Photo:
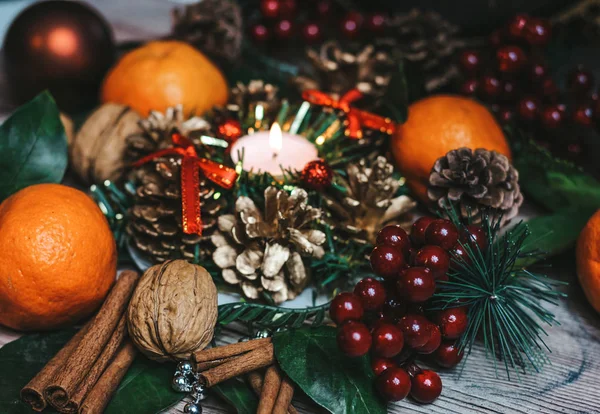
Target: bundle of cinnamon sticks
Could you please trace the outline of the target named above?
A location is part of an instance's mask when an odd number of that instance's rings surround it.
[[[296,414],[296,410],[291,404],[294,392],[293,384],[279,369],[275,360],[271,338],[263,338],[207,349],[197,352],[193,356],[201,384],[208,387],[238,376],[246,375],[250,386],[260,398],[257,414]]]
[[[121,274],[98,313],[65,345],[21,391],[21,398],[36,411],[42,411],[49,405],[62,413],[101,413],[108,404],[113,394],[135,357],[136,349],[127,338],[126,311],[131,296],[139,279],[139,273],[126,271]]]

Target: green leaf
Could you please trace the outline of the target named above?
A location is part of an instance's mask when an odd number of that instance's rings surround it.
[[[338,349],[336,338],[336,329],[329,326],[323,326],[316,328],[305,327],[276,333],[273,338],[275,354],[281,368],[304,392],[318,404],[333,413],[359,414],[364,413],[375,414],[387,412],[386,404],[375,394],[374,385],[374,377],[367,357],[355,358],[345,357]]]
[[[75,328],[56,332],[26,335],[0,348],[0,412],[14,414],[31,412],[30,407],[19,400],[20,389],[29,382],[75,333]],[[160,412],[183,398],[183,394],[175,393],[169,385],[175,368],[171,365],[159,364],[147,359],[140,354],[136,359],[127,373],[107,408],[106,413],[129,413],[134,412],[155,413]]]
[[[128,414],[133,412],[148,413],[159,413],[184,398],[185,394],[175,392],[171,386],[171,381],[175,371],[175,364],[162,364],[148,359],[139,353],[134,362],[127,373],[105,411],[106,414]]]
[[[567,209],[554,214],[533,218],[526,223],[531,234],[527,239],[523,249],[527,250],[538,249],[547,256],[551,256],[561,253],[574,245],[581,231],[596,209],[580,210],[573,210]],[[534,256],[517,260],[517,266],[522,266],[531,265],[543,257]]]
[[[0,127],[0,163],[3,167],[0,171],[0,201],[21,189],[33,184],[44,183],[57,183],[62,180],[67,166],[67,144],[64,129],[59,117],[59,112],[51,95],[47,92],[43,92],[31,101],[17,109]]]
[[[258,406],[258,400],[256,396],[244,382],[237,379],[230,379],[230,380],[217,384],[212,388],[222,396],[230,405],[236,409],[238,414],[252,414],[256,413]]]

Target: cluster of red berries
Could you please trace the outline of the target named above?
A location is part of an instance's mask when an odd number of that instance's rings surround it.
[[[480,50],[464,50],[459,57],[459,65],[464,76],[460,89],[461,93],[468,96],[476,96],[487,102],[501,123],[517,122],[520,126],[533,132],[534,136],[543,137],[539,143],[564,155],[565,151],[575,158],[581,151],[581,141],[576,137],[565,138],[565,134],[556,134],[552,143],[547,141],[548,133],[572,125],[591,127],[600,116],[597,94],[591,91],[594,85],[593,74],[580,66],[571,71],[566,82],[568,89],[561,91],[550,74],[544,58],[543,47],[547,45],[551,37],[551,25],[549,21],[521,14],[516,16],[504,27],[496,31],[490,36],[487,48]]]
[[[333,0],[316,0],[300,3],[295,0],[260,0],[261,20],[250,27],[250,33],[255,42],[264,43],[270,40],[285,41],[295,39],[300,35],[306,43],[316,43],[330,37],[329,32],[326,37],[323,31],[331,26],[331,20],[338,20],[338,32],[346,38],[354,39],[364,31],[371,33],[377,33],[383,30],[386,22],[386,16],[380,13],[373,13],[365,16],[355,11],[346,12],[342,15],[338,15],[341,11]],[[298,9],[298,4],[302,4],[302,10]]]
[[[431,403],[441,394],[442,381],[436,372],[418,367],[413,360],[420,355],[431,355],[440,366],[450,368],[458,364],[463,357],[456,344],[456,340],[466,331],[468,323],[467,312],[464,307],[456,307],[427,313],[425,305],[435,292],[437,281],[448,280],[448,271],[457,260],[469,261],[463,247],[469,244],[483,251],[487,246],[487,239],[482,227],[469,225],[461,233],[450,220],[422,217],[413,224],[410,237],[400,226],[387,226],[380,230],[370,258],[372,270],[383,279],[366,278],[357,283],[352,293],[348,292],[338,294],[331,303],[330,316],[339,328],[337,340],[340,350],[349,357],[359,357],[371,352],[371,366],[377,378],[376,384],[379,392],[387,401],[399,401],[409,394],[420,403]]]

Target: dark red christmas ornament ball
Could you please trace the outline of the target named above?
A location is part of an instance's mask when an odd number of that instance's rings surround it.
[[[218,137],[223,139],[231,144],[235,141],[242,136],[242,128],[241,124],[238,120],[234,119],[227,119],[222,123],[218,126],[217,131]]]
[[[363,18],[361,14],[357,12],[350,12],[341,20],[341,31],[344,36],[351,39],[357,37],[359,33],[363,23]]]
[[[307,163],[300,174],[300,178],[306,187],[317,191],[321,191],[330,186],[333,179],[333,171],[326,161],[319,159]]]
[[[263,43],[269,40],[270,36],[271,36],[269,28],[265,25],[261,23],[260,23],[253,25],[250,29],[250,34],[254,41],[258,43]]]
[[[321,40],[322,36],[322,30],[321,26],[317,23],[313,22],[310,22],[305,24],[302,28],[302,35],[304,39],[307,43],[315,43]]]
[[[274,27],[274,31],[275,35],[278,40],[285,41],[290,39],[294,36],[295,32],[295,26],[292,20],[284,19],[277,22]]]
[[[262,15],[267,18],[275,18],[279,17],[281,10],[281,5],[279,0],[261,0],[260,7]]]
[[[20,13],[14,20],[7,31],[3,47],[6,71],[14,100],[21,104],[47,88],[50,92],[62,110],[79,110],[97,103],[100,83],[115,60],[116,50],[112,31],[105,19],[92,7],[81,2],[58,0],[52,0],[33,4]]]
[[[501,72],[506,73],[515,73],[519,71],[523,68],[527,61],[527,56],[523,50],[523,49],[517,46],[511,45],[509,46],[504,46],[498,49],[496,53],[496,57],[498,64],[498,68]]]

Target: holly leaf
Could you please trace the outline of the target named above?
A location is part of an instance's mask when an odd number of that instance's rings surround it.
[[[230,379],[230,380],[217,384],[212,388],[233,407],[235,408],[238,414],[253,414],[257,412],[258,405],[258,401],[256,396],[244,382],[237,379]]]
[[[59,111],[51,95],[47,92],[43,92],[32,100],[17,109],[0,127],[0,182],[0,201],[21,189],[33,184],[46,183],[57,183],[61,181],[66,170],[68,158],[65,132],[59,117]]]
[[[360,414],[364,413],[375,414],[383,414],[387,412],[386,404],[374,393],[374,377],[367,357],[355,358],[345,357],[338,349],[336,338],[336,329],[329,326],[322,326],[317,328],[304,327],[276,333],[273,338],[275,354],[281,368],[312,400],[332,413]]]
[[[0,406],[0,412],[15,414],[32,412],[30,407],[21,401],[19,395],[20,391],[45,365],[64,345],[76,333],[75,328],[54,332],[26,335],[0,348]],[[155,413],[160,412],[182,399],[185,395],[174,392],[169,384],[174,371],[174,366],[156,363],[138,355],[117,390],[105,412],[110,413],[129,413],[134,412]]]

